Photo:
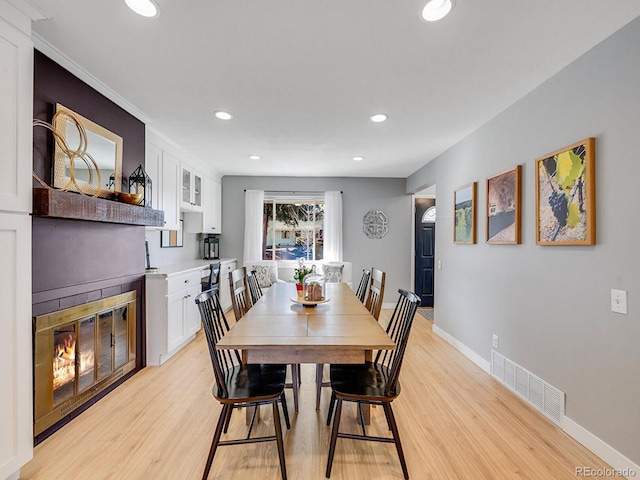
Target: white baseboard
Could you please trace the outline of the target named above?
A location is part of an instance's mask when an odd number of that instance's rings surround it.
[[[566,416],[563,416],[561,428],[569,435],[611,466],[612,471],[601,472],[603,476],[614,476],[623,477],[636,480],[640,474],[640,466],[629,459],[602,440]],[[442,338],[491,376],[491,364],[472,350],[438,326],[434,324],[432,329],[434,333]],[[590,464],[578,467],[591,468]]]
[[[448,333],[441,329],[441,328],[434,324],[432,328],[433,332],[445,340],[488,374],[491,374],[490,362],[486,360]]]
[[[637,478],[640,473],[640,466],[629,459],[602,440],[569,418],[565,416],[562,421],[562,427],[565,432],[611,466],[614,472],[603,472],[603,476],[623,476],[628,479]],[[587,465],[583,467],[591,467]]]

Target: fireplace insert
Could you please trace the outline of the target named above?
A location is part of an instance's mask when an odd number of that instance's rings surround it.
[[[34,434],[38,435],[92,398],[101,391],[135,368],[136,351],[135,318],[136,292],[132,291],[86,304],[35,317],[34,326]]]

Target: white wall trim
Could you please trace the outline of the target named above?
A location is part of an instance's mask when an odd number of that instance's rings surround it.
[[[635,480],[640,478],[640,466],[619,452],[589,431],[572,420],[568,416],[563,416],[561,428],[570,436],[607,463],[612,467],[613,472],[605,472],[610,474],[605,476],[612,476],[616,475]],[[441,328],[434,324],[432,329],[434,333],[442,338],[490,375],[491,375],[491,364]],[[577,466],[587,468],[591,465]]]
[[[55,47],[36,34],[32,32],[32,38],[36,49],[40,51],[77,77],[145,124],[148,124],[152,122],[151,118],[86,70]]]
[[[602,440],[566,416],[564,416],[562,422],[562,429],[569,435],[607,463],[615,470],[628,479],[637,479],[640,475],[640,466],[629,459]],[[587,464],[583,467],[590,467]],[[614,475],[605,475],[609,477]]]
[[[488,374],[491,374],[490,362],[486,360],[468,347],[436,325],[434,324],[432,328],[433,332],[445,340]]]

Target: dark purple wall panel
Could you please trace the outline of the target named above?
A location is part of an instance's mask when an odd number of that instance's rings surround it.
[[[144,365],[145,352],[144,347],[144,278],[145,260],[144,241],[145,227],[62,219],[33,217],[32,284],[34,312],[45,313],[132,290],[138,292],[137,315],[137,369]],[[140,164],[144,165],[145,149],[145,124],[141,122],[40,52],[34,51],[34,118],[51,122],[56,102],[62,104],[123,138],[123,175],[128,176]],[[52,176],[53,138],[49,131],[40,127],[34,127],[34,172],[50,185]]]

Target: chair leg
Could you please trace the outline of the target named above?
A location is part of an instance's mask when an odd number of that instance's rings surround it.
[[[323,370],[324,364],[316,364],[316,410],[319,410],[321,397],[322,386]]]
[[[287,429],[290,429],[290,422],[287,404],[286,401],[286,397],[284,391],[280,397],[284,416],[285,422]]]
[[[329,408],[326,425],[330,427],[331,421],[331,419],[333,411],[336,401],[336,396],[334,392],[332,391],[329,407]]]
[[[341,415],[342,405],[342,400],[337,398],[337,403],[336,410],[331,437],[329,451],[327,467],[326,472],[326,478],[330,478],[332,466],[338,434]]]
[[[228,432],[228,428],[230,423],[230,419],[233,411],[234,406],[232,405],[228,410],[225,418],[225,422],[223,432],[226,434]]]
[[[299,379],[299,374],[298,365],[294,364],[291,365],[292,377],[293,396],[294,402],[294,412],[298,414],[298,402],[299,384],[300,386]]]
[[[283,440],[283,438],[277,401],[273,401],[272,403],[274,420],[276,440],[278,450],[280,465],[281,470],[282,480],[287,480],[285,458]]]
[[[391,427],[393,437],[397,450],[405,479],[408,480],[409,476],[401,444],[398,430],[394,415],[392,411],[391,404],[388,402],[383,402],[383,406],[388,422]]]
[[[223,404],[221,413],[218,420],[214,434],[214,435],[203,475],[202,480],[206,480],[207,479],[212,465],[213,459],[217,449],[224,425],[225,420],[227,415],[227,411],[232,408],[232,405],[227,404]]]

